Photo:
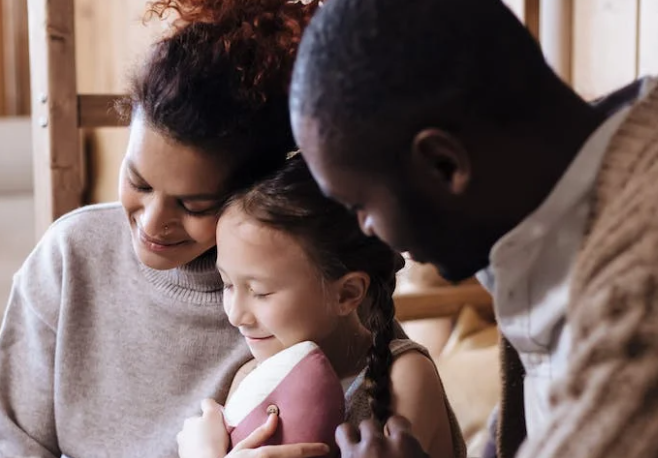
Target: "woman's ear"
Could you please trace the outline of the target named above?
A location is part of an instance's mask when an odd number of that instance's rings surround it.
[[[362,302],[366,299],[370,283],[370,279],[369,275],[363,272],[351,272],[338,279],[335,283],[338,295],[338,315],[343,316],[348,315],[357,309]]]

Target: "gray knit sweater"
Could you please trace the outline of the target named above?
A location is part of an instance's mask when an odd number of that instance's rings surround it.
[[[180,269],[157,271],[144,267],[135,255],[125,214],[118,204],[87,207],[65,216],[53,225],[17,274],[0,334],[0,457],[54,457],[64,455],[76,458],[99,457],[177,457],[176,434],[181,428],[183,419],[198,413],[200,399],[212,397],[223,403],[235,372],[251,356],[237,330],[230,325],[221,305],[221,286],[212,254]]]

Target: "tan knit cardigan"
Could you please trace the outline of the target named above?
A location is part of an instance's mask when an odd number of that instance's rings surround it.
[[[592,213],[584,243],[577,259],[567,315],[573,340],[566,379],[557,384],[551,395],[552,413],[546,429],[522,445],[525,435],[523,408],[523,369],[514,350],[504,340],[501,346],[504,388],[499,427],[498,458],[637,458],[658,457],[658,86],[631,109],[628,117],[612,139],[597,178]]]

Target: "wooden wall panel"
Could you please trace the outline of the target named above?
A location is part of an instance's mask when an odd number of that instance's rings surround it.
[[[535,38],[539,40],[540,26],[540,3],[544,3],[539,0],[524,0],[524,10],[523,21],[526,26]]]
[[[512,12],[513,11],[518,18],[522,21],[524,21],[525,15],[525,0],[503,0],[503,4],[504,2]]]
[[[641,76],[649,74],[658,75],[658,0],[640,0],[639,9],[638,57],[638,75]]]
[[[603,95],[636,79],[637,61],[638,12],[638,0],[574,0],[573,86],[585,98],[590,99]]]
[[[53,220],[81,205],[85,181],[84,158],[79,147],[77,120],[77,100],[75,70],[75,41],[73,19],[73,0],[29,0],[30,13],[29,17],[31,73],[31,87],[34,92],[32,111],[32,133],[35,204],[35,227],[37,236],[41,236]]]
[[[156,19],[143,23],[147,0],[76,0],[77,66],[78,88],[80,93],[122,94],[126,92],[129,76],[152,42],[166,30],[166,23]],[[116,200],[119,167],[127,144],[128,132],[126,128],[88,130],[84,134],[84,146],[88,161],[89,185],[86,198],[87,202],[102,202]]]
[[[549,61],[564,79],[571,82],[579,92],[587,98],[596,97],[628,82],[640,74],[658,72],[658,0],[503,0],[526,24],[533,23]],[[75,0],[76,39],[78,92],[108,94],[125,92],[128,75],[146,51],[149,44],[166,29],[166,24],[156,20],[143,24],[143,17],[147,0]],[[86,199],[91,202],[116,200],[118,168],[127,142],[127,128],[91,130],[84,134],[89,175]],[[26,0],[0,0],[0,14],[6,18],[8,10],[13,15],[20,14],[20,6],[25,4]]]
[[[555,0],[545,1],[540,2],[540,8],[539,19],[540,23],[539,30],[539,38],[542,48],[547,60],[557,74],[567,83],[571,83],[572,79],[572,58],[573,36],[573,0]]]
[[[5,63],[4,52],[4,48],[6,40],[4,36],[4,25],[5,17],[3,9],[2,1],[5,0],[0,0],[0,116],[7,116],[6,101],[5,75],[7,66]]]
[[[28,33],[27,0],[0,0],[0,74],[0,115],[17,116],[30,114],[30,70],[28,47]]]

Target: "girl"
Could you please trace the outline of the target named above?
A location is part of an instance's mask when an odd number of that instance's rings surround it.
[[[120,203],[92,206],[73,212],[54,223],[16,275],[0,335],[0,456],[70,457],[176,457],[175,433],[179,430],[179,419],[193,414],[194,400],[209,396],[223,401],[236,371],[249,358],[249,351],[221,307],[221,280],[214,267],[217,211],[230,193],[280,166],[293,146],[287,106],[287,86],[297,41],[316,5],[269,0],[227,0],[219,3],[192,1],[157,1],[152,8],[161,15],[170,8],[178,9],[185,24],[154,45],[132,85],[130,138],[120,176]]]
[[[465,449],[461,434],[444,394],[436,368],[425,350],[413,341],[394,339],[394,306],[392,297],[396,273],[404,264],[403,258],[377,239],[363,235],[354,216],[340,205],[325,198],[317,187],[300,155],[296,155],[278,172],[249,190],[231,198],[221,216],[217,228],[217,267],[224,283],[224,307],[231,323],[245,338],[254,360],[243,367],[233,383],[234,388],[255,365],[282,350],[302,341],[309,340],[316,342],[324,352],[344,385],[346,400],[346,421],[358,426],[361,421],[373,417],[383,424],[392,413],[403,415],[411,421],[414,434],[431,457],[464,457]],[[221,427],[220,412],[205,402],[205,415],[187,422],[179,437],[181,458],[220,457],[227,453],[224,443],[211,427]],[[267,437],[257,431],[260,442]],[[259,441],[249,441],[249,446],[257,446]]]

